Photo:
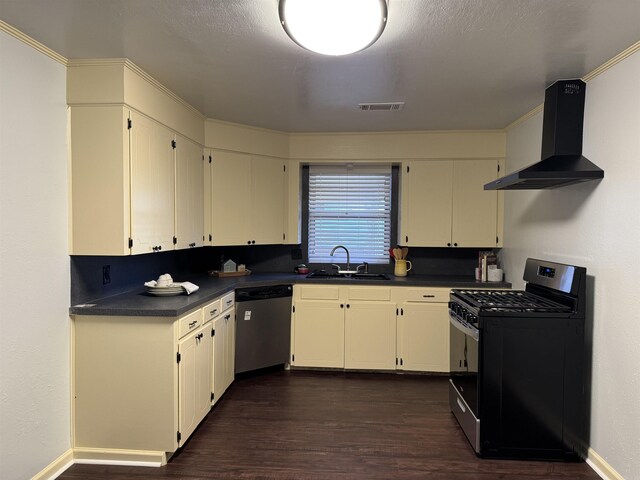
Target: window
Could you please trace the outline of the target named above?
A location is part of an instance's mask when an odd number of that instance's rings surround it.
[[[392,229],[392,166],[309,166],[308,195],[308,263],[339,263],[329,254],[334,246],[343,245],[348,249],[353,263],[367,262],[373,264],[388,264]]]

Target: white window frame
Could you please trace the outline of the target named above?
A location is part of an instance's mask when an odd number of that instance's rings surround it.
[[[308,230],[307,242],[309,263],[346,263],[346,257],[343,250],[338,250],[333,257],[329,256],[331,249],[337,245],[343,245],[349,250],[352,266],[365,262],[372,264],[389,264],[389,248],[391,243],[392,225],[392,165],[310,165],[309,170]]]

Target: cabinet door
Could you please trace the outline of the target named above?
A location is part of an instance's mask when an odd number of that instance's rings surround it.
[[[179,430],[181,434],[180,447],[184,444],[199,423],[210,409],[211,382],[211,360],[212,350],[211,324],[207,324],[181,340],[178,345],[178,350],[180,354],[179,373]]]
[[[393,370],[396,366],[396,306],[391,304],[383,304],[375,302],[357,302],[348,304],[345,315],[345,368],[358,369],[380,369]]]
[[[483,185],[496,179],[498,174],[498,160],[460,160],[454,162],[452,242],[459,247],[493,247],[497,246],[498,191],[485,191]]]
[[[215,403],[220,399],[226,388],[225,367],[226,335],[226,324],[222,315],[213,320],[213,325],[215,332],[213,339],[213,389],[214,397],[213,402]]]
[[[251,233],[251,240],[258,244],[283,244],[285,208],[284,161],[267,157],[252,157],[252,184]]]
[[[129,110],[118,106],[84,106],[70,108],[71,147],[70,156],[71,224],[70,255],[127,255],[131,252],[129,248],[130,226],[130,167],[129,163],[130,147],[130,131],[127,127],[129,118]]]
[[[401,213],[401,243],[412,246],[443,247],[451,243],[452,195],[453,162],[449,160],[438,160],[436,161],[413,161],[406,165],[403,174],[403,189]]]
[[[203,180],[203,195],[204,203],[203,207],[204,217],[203,223],[204,229],[204,235],[203,244],[207,246],[212,244],[213,235],[211,222],[212,220],[212,156],[211,151],[207,149],[205,152],[205,158],[203,164],[202,174]]]
[[[213,387],[212,382],[212,358],[213,338],[211,334],[213,326],[209,323],[202,328],[198,345],[196,362],[197,366],[197,383],[196,394],[197,402],[196,406],[198,422],[203,419],[211,408],[211,396]]]
[[[153,252],[154,249],[167,250],[173,249],[175,196],[174,150],[172,144],[174,137],[172,131],[132,111],[131,146],[131,236],[133,240],[132,254]]]
[[[242,154],[225,152],[214,152],[212,163],[212,215],[213,245],[244,245],[251,242],[250,234],[251,202],[251,156]]]
[[[225,391],[233,382],[235,375],[235,321],[236,323],[235,314],[235,308],[231,308],[222,314],[225,324],[225,340],[224,387]]]
[[[295,312],[293,316],[295,325],[294,329],[295,335],[293,357],[295,366],[327,367],[344,368],[344,311],[339,302],[305,301],[297,301],[295,305]]]
[[[191,434],[195,429],[199,421],[198,417],[199,403],[197,396],[198,381],[197,360],[197,345],[196,332],[183,338],[179,343],[178,350],[180,355],[179,370],[178,376],[179,380],[179,430],[181,434],[180,446]]]
[[[184,137],[178,136],[176,150],[176,231],[177,243],[176,248],[183,249],[203,245],[204,216],[203,209],[204,184],[202,176],[203,152],[200,146]]]
[[[401,309],[401,314],[398,318],[398,351],[400,360],[398,369],[418,371],[449,372],[449,330],[448,307],[446,303],[405,303]]]

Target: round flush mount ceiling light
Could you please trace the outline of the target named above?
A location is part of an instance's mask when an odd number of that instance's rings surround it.
[[[358,52],[373,44],[381,35],[385,27],[387,19],[387,0],[279,0],[279,15],[282,26],[291,39],[304,48],[320,54],[337,56]]]

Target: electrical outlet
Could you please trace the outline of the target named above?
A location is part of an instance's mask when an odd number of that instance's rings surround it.
[[[106,285],[111,283],[110,265],[104,265],[102,268],[102,277],[103,285]]]

